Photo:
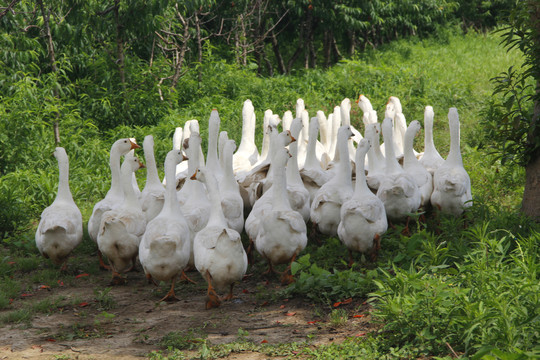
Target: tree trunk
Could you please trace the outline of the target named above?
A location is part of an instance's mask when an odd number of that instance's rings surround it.
[[[540,221],[540,156],[538,156],[530,162],[526,167],[526,180],[521,209],[524,214],[532,218],[537,221]]]
[[[522,203],[522,212],[537,221],[540,221],[540,150],[536,150],[531,159],[525,168],[526,172],[526,180]],[[540,121],[540,80],[539,76],[540,72],[536,69],[535,73],[536,87],[536,93],[534,99],[534,109],[529,128],[527,139],[529,146],[534,146],[540,136],[540,131],[538,131],[538,125]],[[537,50],[540,45],[540,6],[537,1],[529,1],[528,4],[531,23],[531,28],[533,35],[533,40]],[[534,55],[536,64],[540,63],[540,55],[538,51]]]
[[[330,35],[328,30],[325,30],[323,36],[323,45],[324,63],[324,67],[326,68],[330,67],[331,63],[331,50]]]
[[[38,0],[39,5],[42,13],[44,24],[49,56],[52,71],[56,73],[58,72],[56,64],[54,46],[51,33],[49,21],[50,17],[50,10],[46,11],[42,0]],[[60,143],[59,126],[59,115],[56,111],[55,115],[55,119],[53,123],[53,128],[55,143],[55,147]],[[55,98],[59,98],[59,94],[55,83],[53,86],[53,94]]]
[[[116,31],[117,53],[117,60],[120,78],[121,84],[124,91],[126,90],[125,80],[124,59],[123,43],[122,34],[122,27],[120,23],[119,14],[119,8],[120,0],[115,0],[114,13],[116,25]]]
[[[202,64],[202,53],[203,55],[202,46],[201,32],[200,25],[200,20],[196,12],[195,16],[196,36],[198,56],[199,67],[198,68],[198,78],[199,88],[202,81],[202,74],[200,65]]]
[[[282,55],[280,51],[278,42],[274,32],[272,30],[271,35],[272,46],[273,48],[274,54],[276,58],[277,63],[279,72],[284,75],[287,71],[285,65]]]
[[[353,31],[349,30],[348,32],[349,36],[349,42],[350,40],[348,52],[350,57],[351,57],[354,55],[356,48],[356,33]]]

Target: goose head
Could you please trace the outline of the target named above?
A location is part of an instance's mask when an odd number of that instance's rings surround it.
[[[367,97],[362,94],[361,94],[357,100],[356,102],[363,113],[367,113],[373,109],[372,105],[370,101]]]

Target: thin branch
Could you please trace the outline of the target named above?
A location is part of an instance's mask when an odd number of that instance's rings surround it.
[[[12,0],[10,4],[5,8],[4,9],[0,15],[0,19],[4,17],[8,12],[10,12],[14,15],[15,14],[13,10],[12,10],[16,3],[20,1],[21,0]]]

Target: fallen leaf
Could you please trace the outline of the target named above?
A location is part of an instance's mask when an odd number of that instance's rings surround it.
[[[10,262],[6,262],[8,263],[6,264],[13,265],[17,262],[13,261],[9,261]]]
[[[84,273],[80,274],[74,277],[77,279],[80,279],[78,278],[89,276],[89,274],[87,273]]]
[[[298,354],[298,351],[291,351],[291,353],[296,354],[294,355]]]
[[[242,292],[243,293],[247,294],[248,293],[250,292],[246,289],[243,289]]]
[[[364,332],[354,335],[357,337],[361,337],[366,335],[366,333]]]
[[[58,286],[64,286],[64,285],[63,281],[59,280],[56,282],[60,285]]]
[[[342,304],[348,304],[352,302],[352,298],[349,298],[343,301],[342,300]]]
[[[295,316],[296,314],[296,312],[289,312],[284,315],[288,316]]]
[[[23,293],[22,295],[21,293],[21,297],[29,297],[34,295],[30,293]]]
[[[333,305],[333,307],[337,307],[341,305],[343,303],[341,302],[335,302]]]
[[[77,305],[80,307],[85,307],[89,305],[89,303],[87,302],[82,302]]]
[[[49,289],[50,291],[50,286],[46,285],[41,285],[39,288],[39,290],[45,289]]]
[[[285,307],[285,305],[281,305],[280,308],[280,309],[284,309]]]
[[[269,342],[265,339],[266,340],[262,340],[261,343],[267,343]]]
[[[262,303],[261,306],[267,306],[268,305],[268,301],[266,301]]]
[[[9,304],[12,304],[14,300],[15,299],[9,299]]]
[[[276,324],[280,324],[282,323],[278,320],[277,319]]]
[[[46,338],[46,341],[51,342],[56,342],[56,340],[52,338],[48,338],[47,340]]]
[[[283,299],[284,302],[288,302],[289,301],[288,297],[287,299]]]
[[[365,316],[364,314],[361,314],[357,315],[353,315],[353,318],[361,318]]]
[[[320,322],[320,320],[314,320],[312,321],[308,321],[307,324],[314,324],[318,322]]]

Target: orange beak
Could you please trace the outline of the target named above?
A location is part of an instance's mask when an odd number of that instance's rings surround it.
[[[296,137],[295,139],[291,134],[291,142],[295,142],[296,141]]]
[[[140,168],[146,168],[146,167],[143,163],[139,161],[139,164]]]
[[[196,172],[189,178],[192,180],[196,180],[196,178],[197,172]]]
[[[131,148],[129,149],[133,149],[140,148],[140,147],[139,145],[135,143],[130,140]]]

